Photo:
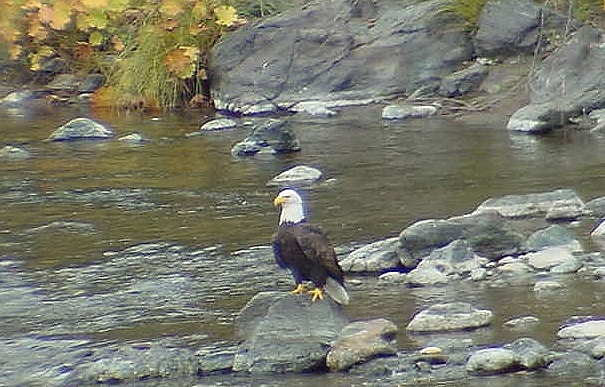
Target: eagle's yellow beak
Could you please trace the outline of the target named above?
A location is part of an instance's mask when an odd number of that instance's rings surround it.
[[[277,206],[282,204],[286,202],[286,198],[282,196],[276,196],[273,202],[274,206]]]

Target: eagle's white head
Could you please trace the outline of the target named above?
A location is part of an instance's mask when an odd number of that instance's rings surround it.
[[[285,189],[278,194],[278,195],[274,200],[274,206],[281,206],[281,211],[279,221],[280,225],[287,223],[298,223],[305,220],[303,205],[303,202],[299,194],[295,191],[291,189]]]

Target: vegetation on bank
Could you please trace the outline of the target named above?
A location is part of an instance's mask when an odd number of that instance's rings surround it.
[[[4,14],[0,21],[0,60],[12,59],[38,72],[58,63],[64,72],[85,73],[98,72],[106,76],[106,86],[95,93],[94,103],[101,106],[168,108],[207,102],[207,52],[224,33],[245,23],[251,18],[267,16],[286,8],[288,0],[2,0]],[[545,4],[584,21],[603,20],[605,0],[542,0]],[[461,16],[471,29],[475,28],[480,13],[487,0],[453,0],[448,10]]]
[[[276,2],[269,6],[263,0],[118,0],[2,0],[4,13],[0,23],[0,58],[18,61],[36,72],[58,64],[64,72],[85,73],[99,72],[106,76],[106,86],[95,95],[94,102],[100,105],[155,107],[170,107],[181,106],[193,99],[199,102],[205,96],[206,68],[206,53],[223,33],[246,22],[246,18],[265,15],[276,10]]]

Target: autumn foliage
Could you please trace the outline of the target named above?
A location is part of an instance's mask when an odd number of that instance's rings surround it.
[[[11,58],[23,62],[33,71],[39,71],[51,60],[59,58],[70,67],[67,71],[78,72],[101,72],[107,76],[107,85],[96,98],[97,103],[105,103],[115,105],[131,105],[169,107],[179,106],[195,95],[202,94],[206,76],[205,63],[206,52],[227,28],[244,23],[234,7],[220,0],[1,0],[4,13],[0,19],[0,39]]]

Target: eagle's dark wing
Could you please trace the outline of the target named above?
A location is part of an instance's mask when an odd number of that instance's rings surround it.
[[[277,263],[281,268],[286,269],[289,267],[283,259],[281,242],[278,237],[278,233],[275,233],[272,238],[272,242],[271,243],[274,257]]]
[[[340,284],[344,284],[344,277],[343,272],[337,260],[333,246],[325,232],[317,225],[306,223],[300,224],[300,232],[296,234],[296,239],[302,251],[307,259],[310,260],[312,265],[318,265],[326,271],[327,276],[336,279]]]

